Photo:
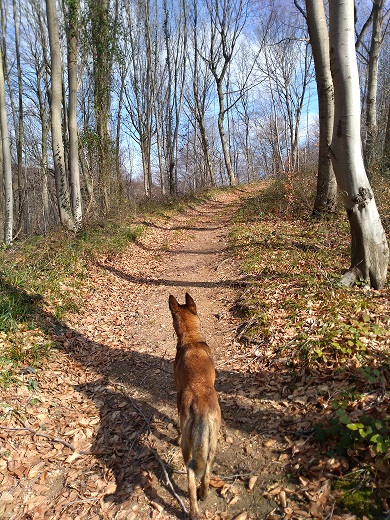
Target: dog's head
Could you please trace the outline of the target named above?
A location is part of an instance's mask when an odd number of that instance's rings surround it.
[[[174,328],[180,342],[183,338],[183,336],[199,331],[200,322],[197,313],[196,305],[192,297],[186,292],[186,300],[185,304],[179,304],[173,295],[169,295],[169,307],[172,315]]]

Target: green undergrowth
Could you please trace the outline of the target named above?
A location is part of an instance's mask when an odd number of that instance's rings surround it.
[[[60,325],[67,315],[78,312],[82,307],[84,294],[88,287],[88,266],[102,257],[118,255],[132,242],[136,242],[148,226],[152,225],[156,222],[167,221],[175,214],[211,198],[215,192],[211,190],[197,195],[157,201],[148,200],[122,207],[98,224],[86,225],[74,235],[60,229],[43,236],[36,236],[16,241],[10,248],[3,248],[0,252],[0,387],[8,387],[16,382],[15,374],[23,367],[33,370],[40,367],[46,358],[50,356],[55,345],[49,332],[52,328]]]
[[[301,378],[308,378],[318,396],[318,414],[312,414],[313,440],[328,461],[335,457],[345,458],[347,469],[364,473],[366,477],[363,484],[352,491],[336,494],[339,510],[353,512],[359,518],[381,518],[376,515],[379,498],[390,491],[390,394],[390,315],[389,288],[379,291],[368,290],[362,286],[347,288],[339,286],[338,282],[345,269],[349,268],[350,235],[349,224],[342,209],[322,220],[312,219],[313,187],[312,178],[300,185],[305,189],[289,191],[291,184],[279,177],[259,187],[259,191],[246,202],[235,215],[230,232],[230,249],[240,261],[244,288],[237,302],[237,312],[242,321],[237,336],[245,348],[258,353],[266,352],[268,357],[259,356],[258,367],[259,373],[269,365],[281,379],[280,386],[287,385],[293,389],[303,385]],[[379,206],[385,216],[390,202],[385,189],[380,189]],[[325,384],[327,394],[322,396],[317,387]],[[256,371],[256,363],[252,362],[251,369]]]

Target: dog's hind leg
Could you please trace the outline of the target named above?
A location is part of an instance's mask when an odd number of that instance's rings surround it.
[[[208,496],[209,492],[210,475],[211,471],[212,464],[215,456],[217,444],[217,430],[214,423],[211,423],[209,433],[209,447],[205,467],[205,471],[203,476],[201,480],[200,492],[199,493],[200,499],[204,499]]]
[[[214,456],[214,454],[209,454],[209,455],[208,459],[206,463],[205,472],[201,480],[201,484],[199,492],[199,497],[202,501],[203,500],[208,496],[209,492],[209,488],[210,478],[211,468]]]
[[[188,487],[190,504],[190,520],[197,520],[199,512],[197,503],[197,499],[196,480],[195,472],[189,465],[187,468]]]

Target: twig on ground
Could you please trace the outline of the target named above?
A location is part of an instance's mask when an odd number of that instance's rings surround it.
[[[150,426],[151,418],[147,418],[144,414],[142,410],[141,410],[130,396],[128,392],[128,388],[123,384],[116,381],[111,381],[111,385],[117,386],[124,390],[123,394],[130,402],[133,407],[141,416],[144,420],[146,424],[148,432],[149,430],[150,432]]]
[[[104,454],[100,452],[86,451],[77,451],[75,447],[68,442],[63,439],[51,436],[45,433],[33,429],[28,426],[16,415],[17,420],[21,423],[22,427],[12,427],[0,426],[0,430],[11,431],[26,431],[30,433],[35,436],[42,437],[50,442],[55,443],[59,443],[70,449],[72,451],[77,453],[81,455],[90,455],[99,454],[99,455]]]
[[[0,426],[0,429],[8,431],[27,431],[31,433],[32,435],[42,437],[54,443],[60,443],[67,447],[73,451],[76,451],[75,447],[66,441],[65,440],[54,437],[49,436],[49,435],[42,432],[40,432],[31,428],[27,426],[23,425],[23,427],[6,427]],[[82,453],[84,452],[79,452]]]
[[[331,520],[333,518],[333,514],[336,501],[334,501],[332,505],[332,508],[330,512],[325,519],[326,520]]]
[[[81,499],[74,500],[63,506],[62,511],[63,512],[64,512],[66,508],[70,507],[71,505],[90,502],[95,502],[99,500],[100,500],[101,497],[99,496],[97,497]]]
[[[222,481],[225,480],[233,480],[237,478],[242,478],[246,477],[251,476],[253,475],[253,471],[252,471],[248,473],[237,474],[224,476],[222,476],[220,477]]]
[[[188,512],[183,502],[174,489],[173,485],[170,479],[166,469],[164,463],[153,448],[149,445],[147,445],[155,458],[160,465],[162,469],[167,483],[173,495],[179,503],[182,508],[183,512],[188,516]],[[114,381],[110,383],[123,389],[125,397],[128,399],[134,408],[141,416],[144,420],[148,431],[150,431],[150,421],[136,404],[133,399],[129,396],[127,387],[124,384]]]
[[[179,496],[176,492],[170,479],[168,474],[164,463],[157,453],[156,452],[156,451],[149,446],[149,447],[155,458],[159,463],[163,471],[165,479],[166,479],[166,483],[169,487],[172,493],[177,500],[181,506],[183,511],[188,516],[188,512],[185,506],[185,505]]]

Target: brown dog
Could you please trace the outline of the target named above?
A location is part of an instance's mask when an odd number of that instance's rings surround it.
[[[215,378],[215,371],[209,346],[204,341],[200,333],[200,323],[195,303],[191,296],[187,292],[185,305],[180,305],[173,295],[169,296],[169,306],[173,319],[173,324],[178,339],[176,356],[174,366],[174,376],[177,393],[177,404],[180,420],[181,436],[181,448],[187,471],[190,506],[190,519],[198,519],[198,509],[196,491],[196,477],[201,477],[200,498],[205,498],[209,493],[210,470],[215,454],[218,434],[221,422],[221,414],[217,396],[214,386]]]

